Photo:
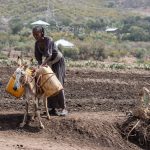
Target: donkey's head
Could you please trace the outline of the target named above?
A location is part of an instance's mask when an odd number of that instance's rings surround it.
[[[13,89],[16,90],[20,88],[20,86],[24,86],[25,84],[29,84],[33,83],[31,81],[32,75],[31,70],[27,69],[31,66],[28,64],[26,63],[28,62],[23,62],[23,61],[19,56],[17,61],[18,67],[14,73],[15,77],[15,81],[14,84]]]
[[[15,77],[15,80],[13,88],[15,90],[19,89],[22,84],[23,86],[23,81],[25,81],[26,77],[25,71],[22,67],[18,67],[14,73]]]

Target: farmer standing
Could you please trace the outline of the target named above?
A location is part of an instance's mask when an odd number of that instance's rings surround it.
[[[44,28],[41,26],[37,26],[33,28],[32,32],[35,39],[36,40],[35,45],[35,52],[34,52],[36,60],[38,61],[38,65],[44,65],[48,64],[56,75],[62,85],[64,85],[65,71],[65,63],[64,58],[62,54],[57,48],[54,43],[50,38],[44,36]],[[64,116],[68,114],[68,112],[66,109],[65,99],[64,90],[61,90],[59,94],[55,96],[51,97],[48,97],[48,103],[49,113],[53,115],[59,115]],[[56,109],[57,108],[61,108],[61,112],[59,114]],[[42,58],[44,57],[45,59],[43,60]]]

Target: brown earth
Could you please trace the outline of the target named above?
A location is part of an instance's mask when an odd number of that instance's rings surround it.
[[[25,103],[23,100],[18,100],[6,93],[5,88],[8,81],[14,70],[14,68],[8,67],[1,67],[0,72],[2,83],[0,87],[1,92],[0,95],[0,149],[7,150],[19,149],[32,150],[63,150],[79,150],[83,149],[86,150],[127,150],[142,149],[137,146],[123,139],[117,126],[126,118],[125,113],[135,107],[138,103],[140,98],[139,94],[143,86],[150,87],[149,83],[150,79],[148,71],[139,71],[135,70],[133,71],[129,70],[125,71],[103,70],[84,68],[80,69],[76,68],[68,68],[66,76],[65,88],[67,103],[67,107],[70,114],[66,117],[58,117],[52,116],[49,122],[42,113],[42,120],[45,126],[45,130],[40,130],[36,121],[31,123],[22,129],[19,128],[19,124],[22,120]]]

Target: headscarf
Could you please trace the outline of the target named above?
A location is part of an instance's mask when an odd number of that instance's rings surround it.
[[[35,26],[34,28],[33,26],[32,32],[41,32],[42,33],[42,37],[44,37],[44,32],[45,34],[44,28],[41,26]]]

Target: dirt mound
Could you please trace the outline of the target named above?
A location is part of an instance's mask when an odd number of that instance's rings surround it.
[[[71,141],[72,142],[77,144],[77,145],[90,147],[92,149],[98,149],[102,148],[103,149],[118,150],[137,149],[137,147],[129,143],[126,143],[122,138],[116,126],[116,122],[124,117],[123,114],[119,113],[114,113],[110,112],[106,113],[104,112],[94,113],[90,112],[92,113],[81,113],[80,115],[77,113],[70,114],[68,117],[52,117],[50,121],[46,120],[43,115],[42,121],[43,121],[45,126],[45,130],[41,130],[36,126],[38,126],[36,121],[32,122],[24,128],[23,129],[19,128],[19,124],[22,120],[23,114],[17,113],[9,114],[4,113],[0,115],[0,131],[7,131],[12,130],[17,131],[17,134],[22,134],[23,136],[34,137],[40,136],[42,139],[42,137],[46,137],[48,139],[54,139],[58,141],[64,141],[67,143]]]
[[[137,107],[131,112],[129,112],[128,116],[120,126],[121,133],[124,138],[140,146],[140,147],[145,149],[148,150],[150,149],[150,120],[149,109],[146,109],[141,107]]]

